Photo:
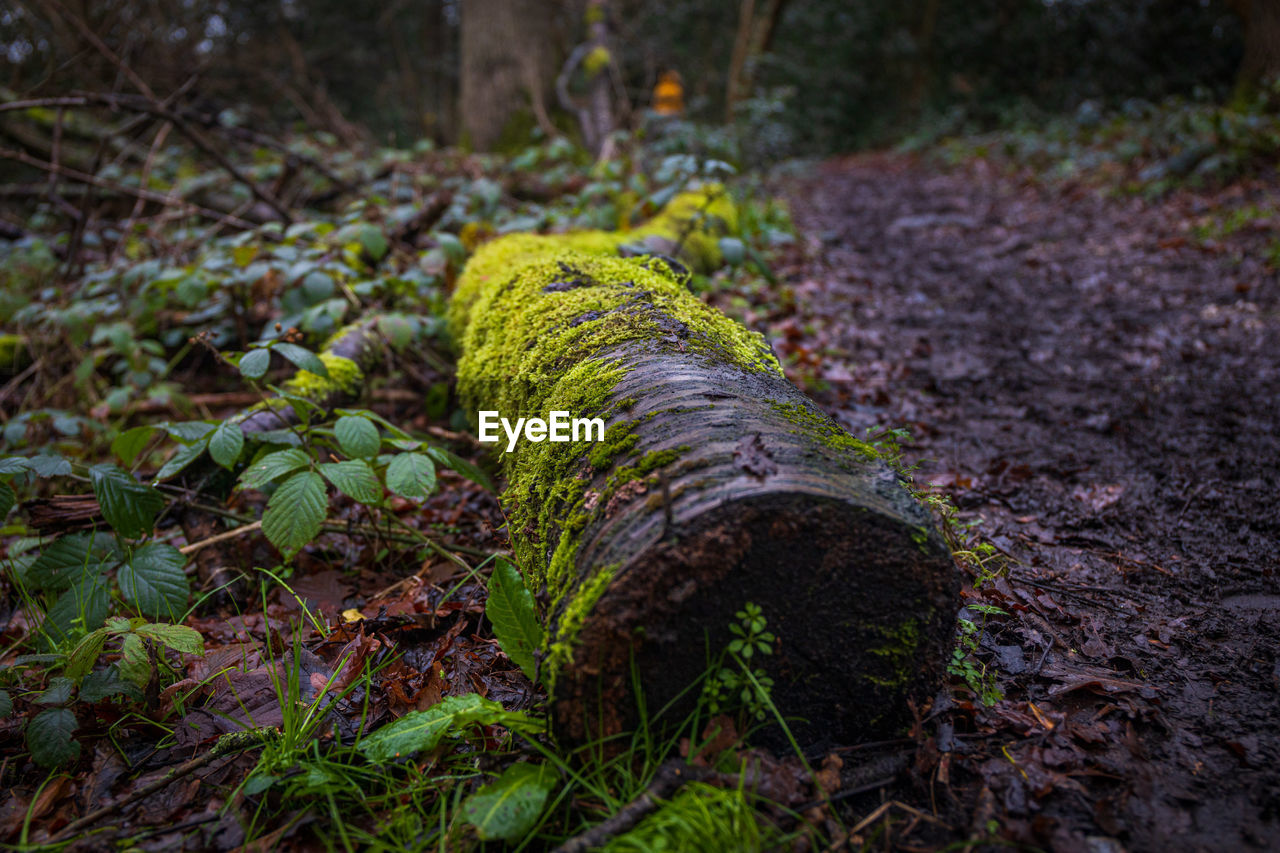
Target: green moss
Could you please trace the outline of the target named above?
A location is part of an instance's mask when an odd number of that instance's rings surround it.
[[[637,442],[639,437],[635,432],[635,422],[626,421],[613,424],[607,429],[603,440],[592,449],[589,458],[592,468],[596,470],[604,470],[611,466],[616,458],[631,451]]]
[[[550,691],[554,693],[554,678],[564,666],[572,661],[577,636],[588,617],[620,568],[616,563],[601,568],[575,591],[559,621],[554,639],[550,642],[543,670],[547,672]]]
[[[9,333],[0,334],[0,370],[14,371],[26,365],[30,360],[26,338],[20,335]]]
[[[650,452],[627,466],[621,462],[637,453],[636,421],[621,417],[636,401],[615,396],[616,385],[630,370],[628,358],[660,352],[698,353],[749,371],[783,375],[765,340],[692,296],[674,266],[654,257],[619,258],[620,245],[658,236],[672,243],[672,252],[699,268],[718,262],[717,238],[735,225],[734,207],[719,187],[678,196],[654,221],[628,232],[589,231],[563,235],[509,235],[480,246],[466,267],[450,303],[449,324],[459,350],[457,391],[470,416],[482,409],[499,411],[503,417],[547,417],[550,411],[569,411],[576,417],[602,417],[611,422],[603,442],[522,442],[501,458],[508,485],[503,497],[516,558],[530,586],[550,596],[550,612],[559,614],[554,635],[549,638],[547,671],[550,679],[571,656],[574,636],[618,569],[577,565],[583,533],[619,488],[679,459],[688,447]],[[602,486],[596,477],[610,471]]]
[[[635,229],[619,231],[592,230],[550,235],[516,234],[506,236],[482,245],[468,263],[452,297],[448,315],[449,327],[456,343],[461,343],[476,299],[496,281],[505,281],[526,265],[539,263],[560,250],[574,250],[600,256],[615,256],[623,245],[640,242],[652,236],[669,242],[679,251],[664,253],[677,255],[697,271],[708,272],[721,265],[718,241],[720,236],[734,232],[737,227],[736,208],[722,185],[712,184],[700,190],[679,194],[652,220]],[[680,280],[670,266],[659,259],[652,259],[646,264],[653,270],[673,280]]]
[[[790,423],[797,427],[794,433],[809,437],[821,444],[834,450],[855,452],[870,460],[880,459],[880,455],[873,446],[850,435],[831,418],[814,409],[802,404],[770,401],[770,407]]]
[[[327,352],[323,352],[318,355],[330,375],[326,378],[305,370],[300,370],[282,386],[286,392],[318,401],[335,394],[355,394],[360,390],[364,376],[358,365],[353,360]]]
[[[582,66],[588,77],[594,77],[607,68],[612,60],[611,55],[607,48],[601,46],[597,46],[590,51],[584,58],[582,62]]]
[[[883,639],[883,644],[868,648],[868,653],[883,660],[886,665],[886,675],[863,674],[864,678],[876,685],[897,691],[906,686],[915,675],[915,668],[922,636],[921,621],[912,616],[896,626],[884,625],[870,625],[870,629]]]

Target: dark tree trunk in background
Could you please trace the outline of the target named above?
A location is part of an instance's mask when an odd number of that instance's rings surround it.
[[[768,49],[785,5],[784,0],[743,0],[740,9],[739,22],[727,79],[725,117],[728,122],[733,121],[735,108],[740,101],[751,96],[753,86],[756,62]]]
[[[1245,50],[1239,71],[1236,92],[1238,98],[1252,96],[1261,84],[1280,78],[1280,0],[1232,0],[1229,5],[1241,16],[1245,26]]]
[[[484,151],[493,147],[512,118],[530,110],[540,123],[545,122],[547,96],[555,74],[554,23],[556,5],[548,0],[463,0],[460,4],[460,50],[461,86],[459,110],[464,134],[472,149]]]

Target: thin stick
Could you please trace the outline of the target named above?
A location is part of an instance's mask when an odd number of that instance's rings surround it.
[[[187,545],[179,549],[180,553],[187,555],[194,553],[208,546],[259,530],[262,526],[263,521],[259,520],[212,536],[198,542]]]
[[[248,744],[232,753],[212,748],[206,753],[173,768],[162,777],[70,823],[54,836],[54,839],[62,839],[75,834],[107,816],[120,811],[126,807],[166,787],[170,784],[211,763],[219,758],[232,756],[254,744]]]
[[[115,183],[75,169],[41,160],[19,150],[0,148],[0,159],[10,159],[98,188],[156,203],[166,207],[172,207],[180,205],[188,210],[212,219],[220,219],[229,218],[228,214],[185,201],[177,203],[169,196],[165,194]],[[230,218],[231,224],[247,230],[255,228],[253,224],[237,218]]]
[[[214,146],[182,118],[167,108],[141,77],[104,43],[79,16],[72,13],[58,0],[47,0],[59,13],[73,25],[89,43],[121,71],[151,104],[155,115],[170,122],[199,148],[237,181],[247,186],[253,195],[273,210],[285,223],[292,223],[293,219],[287,210],[274,196],[263,189],[245,175]]]

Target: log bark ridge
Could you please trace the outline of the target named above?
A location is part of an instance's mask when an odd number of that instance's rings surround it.
[[[908,718],[908,698],[924,698],[937,688],[954,626],[957,578],[948,550],[906,485],[869,446],[849,435],[788,382],[764,339],[700,301],[689,291],[679,262],[654,256],[616,257],[618,247],[651,238],[666,239],[694,267],[715,263],[716,236],[734,227],[733,204],[715,188],[679,197],[652,223],[634,232],[504,237],[480,248],[464,272],[452,304],[451,327],[459,352],[459,393],[469,411],[498,410],[503,417],[546,417],[553,409],[607,420],[604,442],[522,443],[501,458],[508,484],[503,497],[514,551],[528,584],[543,605],[548,638],[543,657],[557,730],[574,740],[610,734],[626,727],[637,704],[629,694],[633,659],[650,708],[659,707],[697,679],[712,654],[727,645],[735,612],[750,600],[761,606],[779,645],[765,660],[781,712],[808,720],[792,727],[803,742],[846,741],[898,729]]]

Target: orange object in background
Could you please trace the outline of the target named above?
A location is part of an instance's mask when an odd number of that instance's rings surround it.
[[[653,109],[658,115],[673,116],[682,114],[684,109],[683,96],[683,88],[679,72],[671,71],[664,71],[653,91]]]

